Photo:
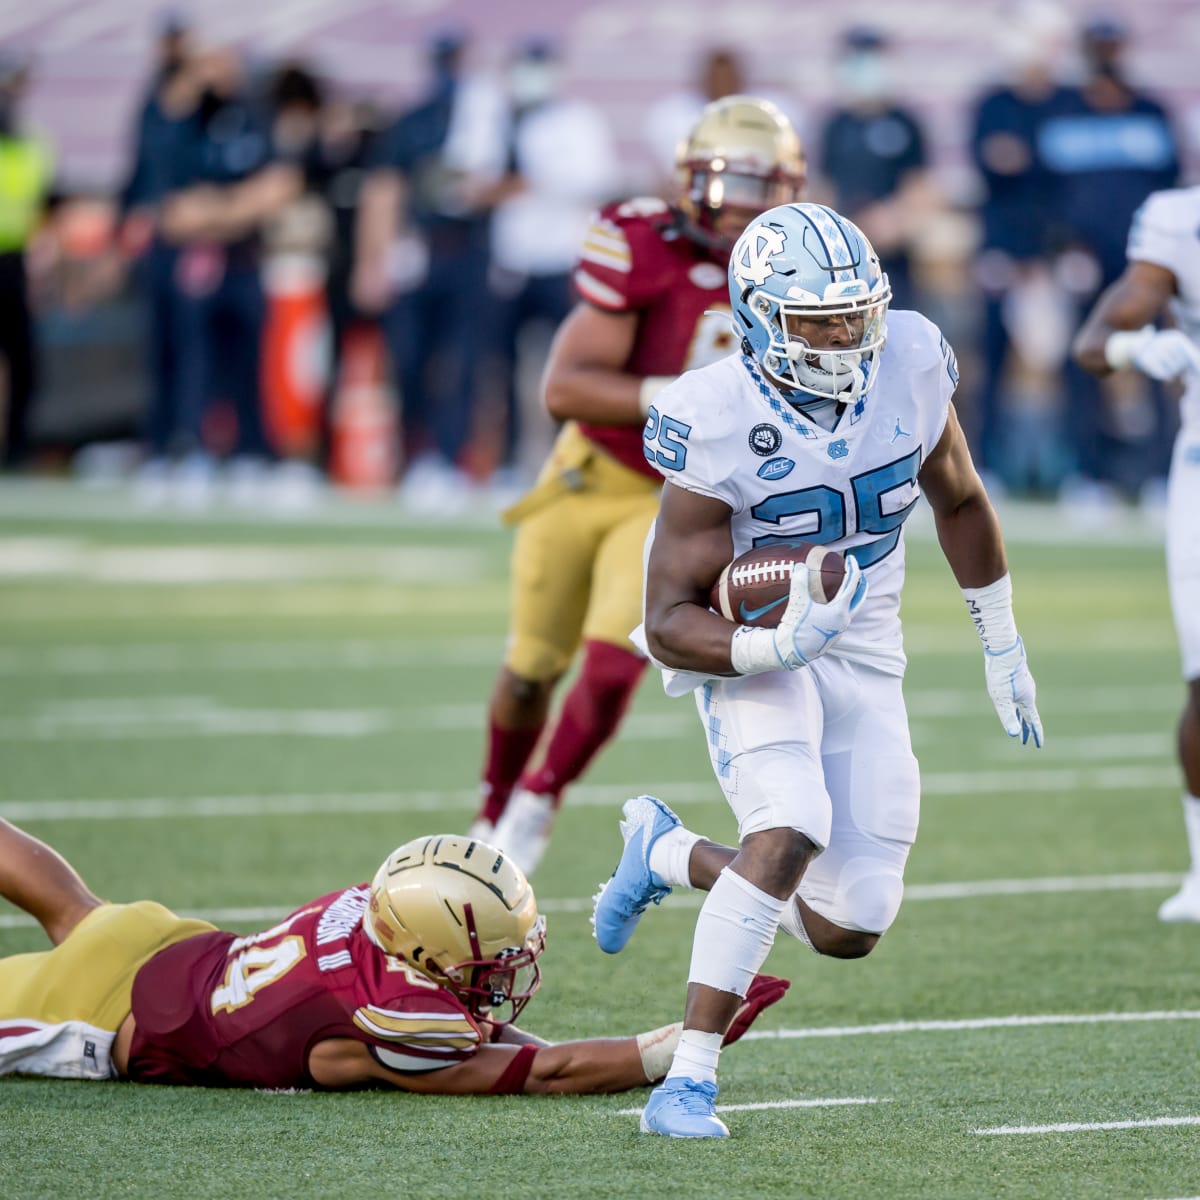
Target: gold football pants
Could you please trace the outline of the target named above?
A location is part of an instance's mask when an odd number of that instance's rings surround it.
[[[509,636],[505,664],[518,677],[543,681],[565,672],[583,640],[600,640],[634,651],[628,636],[642,619],[643,542],[657,511],[661,483],[628,468],[588,440],[573,423],[566,424],[532,491],[505,515],[518,526],[512,557]]]
[[[143,901],[127,904],[103,904],[89,912],[59,945],[47,951],[14,955],[0,960],[0,1020],[29,1019],[52,1025],[70,1021],[82,1021],[97,1028],[114,1032],[131,1010],[132,987],[137,970],[158,951],[194,935],[212,931],[215,927],[202,920],[180,918],[157,902]]]

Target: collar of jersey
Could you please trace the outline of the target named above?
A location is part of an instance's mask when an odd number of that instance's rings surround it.
[[[826,430],[812,423],[802,420],[796,409],[785,401],[778,390],[759,371],[757,362],[752,356],[742,355],[742,362],[760,394],[773,412],[784,424],[802,437],[816,440],[833,436],[842,427],[846,412],[841,414],[832,430]],[[866,395],[859,397],[849,411],[849,424],[855,424],[862,417],[866,407]]]

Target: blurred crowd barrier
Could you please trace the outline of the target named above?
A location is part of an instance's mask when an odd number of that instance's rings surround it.
[[[1190,65],[1200,41],[1200,15],[1174,0],[1104,11],[1041,0],[992,5],[845,6],[841,23],[818,31],[773,3],[741,14],[706,7],[678,38],[685,9],[567,3],[553,16],[516,5],[505,42],[472,35],[487,15],[472,5],[411,21],[370,17],[362,4],[332,5],[326,29],[310,28],[258,41],[252,18],[229,30],[229,15],[140,12],[147,28],[112,45],[140,56],[137,87],[63,66],[105,22],[105,4],[80,0],[19,29],[0,28],[0,141],[52,168],[25,171],[20,197],[0,193],[0,310],[7,311],[5,464],[19,470],[84,470],[129,478],[145,502],[202,507],[221,495],[308,504],[327,486],[398,494],[417,511],[448,514],[487,498],[501,504],[527,485],[555,432],[538,399],[538,375],[555,327],[572,303],[571,268],[591,211],[618,196],[673,193],[672,149],[706,100],[740,90],[773,98],[801,130],[810,162],[810,193],[860,222],[882,255],[900,307],[917,307],[943,327],[962,364],[959,410],[990,488],[1102,508],[1117,503],[1159,504],[1175,419],[1172,395],[1136,376],[1097,383],[1072,369],[1067,348],[1083,313],[1121,269],[1128,221],[1148,191],[1189,179],[1200,84]],[[29,207],[39,186],[39,210],[4,243],[6,205]],[[774,27],[779,46],[800,37],[805,54],[770,52],[762,33]]]

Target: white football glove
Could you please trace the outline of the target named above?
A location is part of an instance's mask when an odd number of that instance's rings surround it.
[[[1023,643],[1018,636],[1015,643],[1004,652],[992,653],[985,648],[985,674],[989,694],[1007,734],[1013,738],[1020,736],[1023,744],[1027,744],[1031,737],[1035,746],[1041,748],[1043,740],[1042,724],[1036,708],[1036,686],[1028,667]]]
[[[848,554],[843,581],[833,599],[824,604],[814,601],[810,593],[806,569],[794,571],[791,578],[789,602],[779,623],[773,632],[774,647],[781,667],[791,670],[799,669],[829,650],[846,630],[853,615],[867,594],[867,581],[857,560]]]
[[[1151,378],[1162,381],[1170,380],[1189,371],[1200,372],[1200,350],[1188,335],[1177,329],[1159,329],[1148,325],[1137,331],[1120,331],[1111,335],[1105,345],[1105,357],[1111,367],[1119,368],[1133,364]]]

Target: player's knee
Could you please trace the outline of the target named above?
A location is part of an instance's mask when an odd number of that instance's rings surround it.
[[[627,704],[646,666],[646,660],[640,656],[607,642],[590,641],[586,643],[581,677],[586,680],[588,691],[597,706],[604,711],[622,711]]]
[[[816,851],[816,845],[800,831],[789,828],[773,828],[749,834],[742,841],[739,856],[750,867],[752,880],[764,890],[775,893],[795,887],[810,859]]]
[[[903,880],[898,874],[881,872],[861,875],[844,893],[840,907],[845,918],[846,933],[857,934],[857,940],[869,939],[871,943],[857,953],[838,955],[842,957],[859,957],[869,952],[881,934],[890,927],[898,913],[903,895]]]
[[[880,934],[831,926],[827,926],[818,933],[814,933],[811,938],[814,948],[823,955],[843,959],[855,959],[864,957],[870,953],[879,941]]]

